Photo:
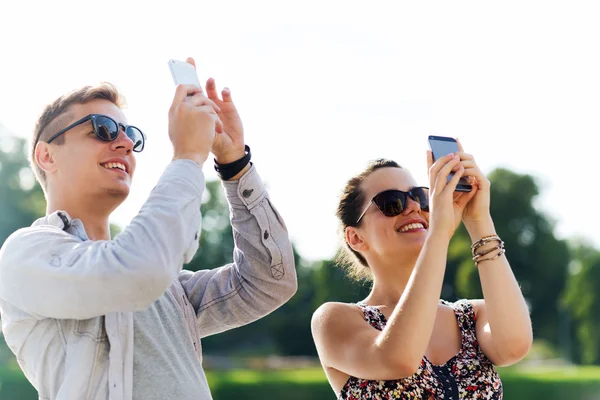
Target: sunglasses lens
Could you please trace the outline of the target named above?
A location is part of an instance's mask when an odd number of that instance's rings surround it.
[[[95,121],[95,125],[96,129],[95,132],[99,139],[106,141],[110,141],[115,140],[118,135],[119,131],[119,126],[112,119],[102,116],[98,116]]]
[[[429,189],[421,187],[416,187],[418,188],[413,188],[411,191],[412,196],[414,200],[418,202],[422,210],[427,211],[429,211]]]
[[[138,128],[132,126],[128,126],[126,132],[127,136],[132,140],[134,144],[133,151],[137,152],[141,152],[142,151],[144,147],[145,141],[144,137],[142,133]]]
[[[391,217],[399,215],[405,207],[406,195],[402,192],[394,190],[389,190],[391,191],[386,191],[379,194],[374,198],[374,201],[377,206],[385,216]]]
[[[422,210],[429,211],[429,188],[418,187],[412,189],[409,194],[398,190],[391,190],[385,191],[377,195],[373,200],[383,214],[389,217],[393,217],[399,215],[406,207],[407,196],[409,196],[418,203]]]

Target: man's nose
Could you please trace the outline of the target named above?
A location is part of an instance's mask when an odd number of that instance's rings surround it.
[[[132,153],[134,144],[131,138],[129,138],[121,126],[117,137],[113,142],[112,140],[111,146],[114,150],[121,149],[121,148],[126,150],[127,154]]]

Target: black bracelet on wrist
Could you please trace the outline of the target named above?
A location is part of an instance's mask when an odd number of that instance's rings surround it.
[[[233,162],[226,164],[219,164],[214,158],[214,167],[219,177],[223,180],[229,180],[243,170],[250,161],[251,157],[250,147],[247,145],[245,145],[245,149],[246,153],[245,156]]]

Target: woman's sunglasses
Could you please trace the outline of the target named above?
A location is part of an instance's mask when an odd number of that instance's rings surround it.
[[[372,198],[363,211],[356,222],[358,224],[372,203],[374,203],[383,214],[388,217],[393,217],[399,215],[406,207],[408,197],[417,202],[423,211],[429,211],[429,188],[425,187],[413,187],[410,191],[406,192],[398,190],[387,190],[379,193]]]
[[[59,136],[71,129],[84,123],[91,120],[94,132],[97,138],[103,141],[112,141],[117,140],[121,128],[134,144],[133,149],[134,152],[140,152],[143,150],[145,143],[145,135],[137,127],[129,125],[125,125],[118,123],[111,118],[101,114],[91,114],[77,121],[55,134],[46,141],[50,143]]]

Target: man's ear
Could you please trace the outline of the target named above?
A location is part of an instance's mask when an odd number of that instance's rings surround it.
[[[44,142],[38,142],[35,149],[34,156],[34,161],[40,168],[40,169],[46,173],[55,171],[57,167],[55,158],[52,149],[48,143]]]
[[[364,251],[369,248],[367,244],[358,228],[350,226],[345,228],[345,235],[346,241],[351,248],[356,251]]]

